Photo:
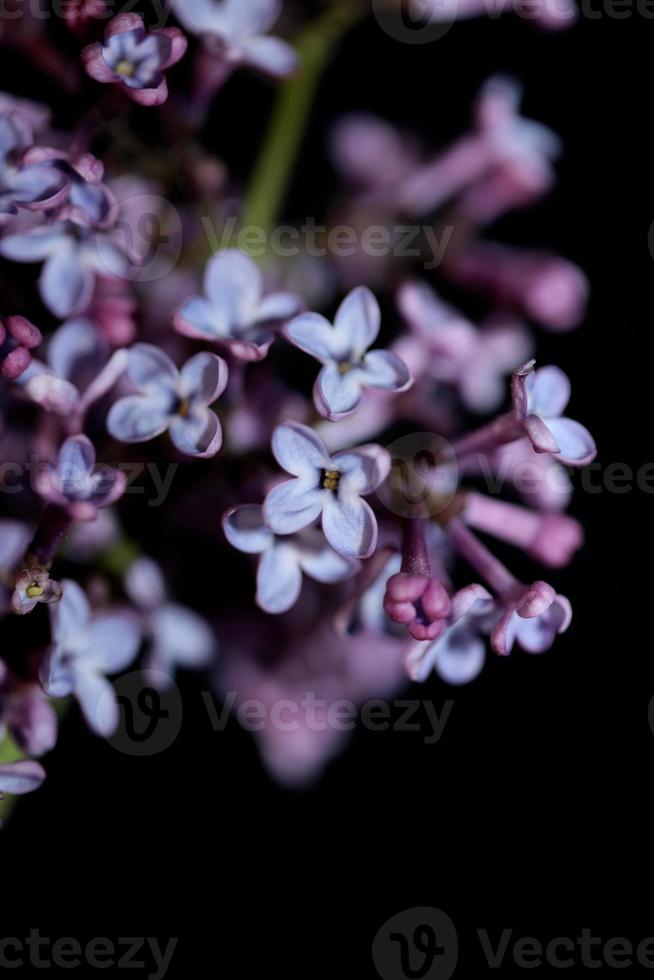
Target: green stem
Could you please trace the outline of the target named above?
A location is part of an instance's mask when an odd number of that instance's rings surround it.
[[[363,8],[351,1],[331,7],[301,33],[295,44],[302,64],[296,75],[281,85],[273,113],[260,155],[251,179],[241,218],[242,227],[257,227],[269,235],[283,205],[319,83],[334,46],[348,28],[362,16]]]
[[[20,750],[11,736],[7,733],[5,737],[0,742],[0,764],[6,764],[21,760],[26,758],[25,754]],[[0,800],[0,828],[5,824],[18,800],[18,797],[12,796],[5,796],[4,800]]]

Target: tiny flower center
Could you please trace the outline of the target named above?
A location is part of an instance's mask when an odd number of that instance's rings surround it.
[[[337,470],[322,470],[321,485],[323,489],[334,491],[338,489],[341,473]]]
[[[191,409],[191,404],[189,399],[182,399],[179,404],[177,411],[177,414],[183,418],[187,418],[189,416]]]
[[[36,598],[40,598],[44,592],[44,588],[33,582],[26,590],[26,594],[28,598],[32,599]]]
[[[338,364],[338,370],[341,375],[345,375],[352,369],[353,365],[348,361],[343,361]]]
[[[117,63],[114,70],[116,74],[126,78],[132,78],[135,73],[135,66],[127,60],[122,60]]]

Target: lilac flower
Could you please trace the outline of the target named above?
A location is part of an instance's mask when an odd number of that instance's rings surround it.
[[[265,36],[277,20],[281,11],[281,0],[175,0],[173,11],[186,30],[201,36],[217,54],[234,64],[246,64],[262,70],[274,76],[284,77],[292,73],[298,65],[297,57],[292,47],[278,38]]]
[[[566,631],[572,619],[572,610],[569,600],[564,596],[556,594],[548,583],[538,582],[525,588],[506,604],[503,612],[491,633],[491,645],[499,655],[509,655],[515,641],[527,652],[534,654],[542,653],[551,647],[557,635]]]
[[[407,282],[398,290],[397,306],[419,341],[412,359],[435,380],[456,386],[463,402],[467,408],[480,413],[493,410],[505,397],[505,377],[529,355],[531,346],[525,329],[520,323],[505,320],[492,322],[478,330],[456,310],[444,302],[425,282]]]
[[[28,151],[25,158],[28,162],[50,168],[55,173],[61,173],[67,179],[69,188],[65,201],[57,208],[55,216],[58,221],[69,220],[80,227],[94,229],[106,229],[114,223],[116,216],[116,202],[113,194],[103,181],[104,173],[104,164],[90,153],[85,153],[79,156],[72,156],[70,152],[48,147],[36,147]]]
[[[42,336],[37,327],[24,317],[16,315],[0,319],[0,374],[11,380],[21,379],[29,369],[32,362],[31,352],[42,343]]]
[[[0,225],[4,224],[17,214],[19,206],[35,210],[44,210],[55,207],[67,195],[69,184],[65,175],[48,167],[25,162],[25,153],[33,144],[32,129],[26,117],[20,112],[0,112]]]
[[[204,352],[195,355],[179,370],[165,353],[152,345],[138,344],[130,349],[128,375],[139,393],[125,397],[114,403],[108,415],[107,426],[111,435],[122,442],[135,443],[148,441],[168,430],[174,444],[180,452],[200,458],[213,457],[222,445],[222,431],[219,419],[209,407],[224,391],[228,381],[228,370],[224,361],[215,354]]]
[[[386,478],[390,470],[390,455],[378,445],[369,445],[330,456],[324,443],[309,427],[288,421],[277,427],[273,435],[272,450],[280,466],[295,477],[271,490],[264,503],[265,521],[274,533],[285,535],[298,531],[322,517],[322,528],[329,544],[341,555],[353,558],[368,558],[375,549],[378,531],[376,518],[370,506],[361,498],[373,492]]]
[[[121,14],[110,22],[105,32],[105,44],[97,43],[87,46],[82,53],[82,60],[88,74],[98,82],[119,84],[133,101],[145,106],[159,105],[166,101],[168,91],[164,71],[178,62],[183,56],[187,47],[187,41],[182,32],[175,28],[165,28],[147,33],[142,18],[135,14]]]
[[[39,603],[50,604],[58,603],[62,597],[62,587],[60,583],[50,578],[48,571],[40,566],[24,569],[16,577],[11,603],[12,611],[18,615],[25,615],[31,612]]]
[[[145,671],[148,681],[157,689],[171,684],[178,666],[186,669],[200,669],[211,662],[216,652],[216,640],[213,632],[204,619],[192,610],[169,600],[160,567],[148,557],[140,557],[133,562],[125,575],[125,589],[130,598],[143,612],[143,630],[150,638],[151,644],[146,656]]]
[[[0,765],[0,799],[3,799],[5,794],[18,795],[29,793],[39,788],[46,776],[44,769],[40,764],[32,760],[23,760]]]
[[[412,574],[405,572],[399,572],[391,577],[387,583],[384,601],[384,610],[393,621],[406,626],[411,636],[418,640],[434,640],[444,631],[447,619],[451,611],[451,601],[446,589],[438,580],[427,575]]]
[[[96,451],[91,441],[85,435],[77,435],[68,438],[61,446],[55,464],[39,471],[36,482],[38,491],[45,500],[64,510],[75,520],[94,520],[99,509],[110,505],[121,497],[126,488],[127,478],[124,472],[105,466],[96,469]]]
[[[50,697],[63,698],[72,694],[77,698],[89,726],[99,735],[110,737],[116,729],[118,722],[118,706],[110,683],[104,675],[117,673],[128,667],[136,656],[141,640],[141,632],[136,618],[126,612],[118,611],[93,615],[86,595],[77,583],[66,579],[63,583],[64,591],[62,601],[51,609],[51,625],[53,642],[41,672],[41,681],[45,691]]]
[[[474,584],[461,589],[452,599],[452,612],[449,626],[445,633],[434,641],[418,642],[410,647],[405,657],[405,667],[410,678],[415,681],[424,682],[433,669],[448,684],[459,685],[470,683],[481,671],[485,662],[486,650],[483,636],[489,632],[495,609],[495,604],[489,592],[480,585]]]
[[[413,380],[409,369],[396,354],[385,350],[368,351],[368,347],[374,342],[380,329],[381,313],[376,299],[365,286],[352,291],[339,307],[333,326],[323,317],[315,313],[302,314],[285,326],[284,333],[288,340],[323,363],[314,388],[314,401],[318,410],[324,417],[337,421],[352,413],[360,403],[363,388],[373,388],[395,392],[406,391],[411,385]]]
[[[549,453],[562,462],[575,466],[582,466],[590,463],[597,453],[595,442],[586,428],[578,422],[562,416],[570,398],[571,386],[568,378],[558,367],[550,366],[534,371],[534,361],[529,361],[515,372],[512,385],[514,413],[536,452]]]
[[[57,221],[4,237],[0,242],[0,255],[16,262],[45,262],[38,285],[41,298],[51,312],[62,319],[83,313],[92,301],[96,274],[126,274],[128,267],[128,261],[110,234],[82,228],[72,220]]]
[[[223,526],[227,539],[235,548],[245,553],[260,555],[257,574],[257,603],[266,613],[277,614],[285,612],[294,606],[300,596],[303,572],[320,583],[334,583],[342,581],[356,574],[360,566],[357,560],[340,554],[327,544],[318,529],[308,528],[298,534],[277,537],[265,523],[262,508],[258,505],[241,505],[231,509],[223,516]]]
[[[0,741],[9,730],[17,745],[27,754],[38,757],[50,751],[55,746],[57,735],[57,717],[49,701],[38,684],[22,680],[16,676],[8,673],[5,677],[0,676]]]
[[[184,335],[203,340],[208,340],[225,345],[233,355],[247,361],[264,359],[274,338],[273,324],[287,319],[297,313],[301,306],[300,298],[290,293],[273,293],[264,298],[263,276],[256,262],[237,250],[226,250],[213,256],[207,265],[204,277],[204,290],[207,298],[195,297],[187,300],[177,312],[174,319],[175,328]]]

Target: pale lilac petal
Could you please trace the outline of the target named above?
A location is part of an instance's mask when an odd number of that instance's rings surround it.
[[[313,430],[299,423],[293,422],[286,422],[276,427],[272,441],[272,450],[276,460],[282,468],[292,475],[310,478],[313,474],[317,474],[320,470],[328,467],[329,457],[323,441]]]
[[[90,304],[93,296],[95,277],[93,272],[81,259],[80,251],[72,241],[63,241],[46,259],[39,282],[40,291],[44,302],[55,315],[62,319],[85,311]]]
[[[172,417],[169,399],[135,395],[120,399],[110,409],[107,419],[107,431],[117,440],[128,443],[145,442],[157,437],[169,427]]]
[[[177,449],[186,454],[199,458],[211,458],[219,451],[222,445],[222,428],[218,418],[214,412],[201,406],[196,406],[185,418],[177,414],[170,423],[170,436]]]
[[[218,310],[207,300],[201,297],[193,297],[185,302],[175,314],[173,319],[175,330],[184,335],[199,339],[217,340],[226,336],[229,326],[222,310]]]
[[[59,222],[50,225],[46,225],[21,234],[9,235],[0,240],[0,255],[17,262],[38,262],[43,260],[60,246],[66,231],[66,224]]]
[[[377,540],[377,523],[374,513],[368,504],[358,496],[330,495],[325,499],[322,521],[323,530],[330,545],[341,554],[354,558],[368,558],[374,551]]]
[[[278,321],[285,320],[296,315],[301,307],[302,303],[301,299],[295,294],[290,292],[281,292],[277,293],[272,293],[263,298],[259,306],[258,313],[258,319],[260,322],[267,321]]]
[[[349,353],[349,347],[335,332],[333,327],[325,317],[315,313],[304,313],[293,319],[284,329],[284,333],[288,340],[302,350],[324,363],[345,359]]]
[[[209,262],[205,271],[204,285],[206,294],[215,309],[218,321],[228,327],[238,326],[243,327],[251,325],[256,319],[258,307],[263,293],[263,277],[260,269],[254,261],[243,253],[236,250],[226,250],[215,255]]]
[[[538,370],[527,378],[526,385],[528,398],[527,411],[539,414],[546,418],[561,416],[569,401],[571,392],[571,385],[568,376],[556,366],[547,366]]]
[[[557,634],[563,633],[569,626],[572,616],[572,610],[569,602],[565,596],[558,596],[546,612],[540,616],[527,619],[517,617],[516,622],[516,638],[521,647],[528,652],[536,654],[541,653],[550,648]]]
[[[164,62],[160,65],[161,69],[166,69],[178,63],[187,51],[188,45],[188,40],[184,34],[177,28],[163,28],[156,32],[157,36],[166,37],[170,43],[170,53]]]
[[[408,676],[413,681],[421,683],[425,681],[433,669],[438,643],[433,641],[418,641],[410,645],[404,656],[404,666]]]
[[[536,452],[555,454],[559,452],[560,448],[552,428],[551,423],[556,420],[548,420],[547,423],[538,415],[530,415],[525,419],[524,424],[525,431],[533,446]]]
[[[112,685],[104,676],[91,670],[77,669],[75,673],[75,694],[88,724],[94,733],[107,738],[114,734],[118,726],[119,716],[118,706]]]
[[[299,558],[302,569],[307,575],[319,582],[328,584],[342,581],[353,576],[359,571],[361,566],[358,560],[341,555],[332,548],[326,545],[316,549],[299,550]]]
[[[30,529],[20,522],[8,519],[0,519],[0,570],[9,571],[22,559],[31,537]]]
[[[229,29],[230,37],[266,34],[279,18],[282,8],[282,0],[250,0],[246,3],[241,0],[223,0],[222,9],[225,24]]]
[[[113,83],[117,81],[118,77],[105,59],[102,46],[98,41],[81,50],[81,60],[88,75],[96,81],[100,83]]]
[[[92,321],[85,319],[78,319],[67,322],[57,329],[49,341],[47,359],[49,365],[59,378],[75,381],[76,376],[87,363],[99,367],[107,346]]]
[[[491,611],[493,604],[492,596],[487,589],[477,583],[473,583],[459,590],[452,598],[452,621],[455,623],[468,614],[476,615],[478,613],[482,615],[487,612]]]
[[[259,563],[257,574],[257,592],[256,601],[261,608],[272,614],[283,613],[295,605],[301,591],[302,575],[295,548],[291,545],[281,542],[277,542],[263,553]]]
[[[174,669],[177,665],[188,668],[198,668],[210,663],[216,649],[216,642],[213,632],[203,618],[190,609],[170,602],[156,612],[151,619],[151,627],[154,643],[154,664],[165,671]]]
[[[316,380],[314,388],[314,401],[320,414],[333,421],[339,420],[353,412],[360,403],[362,374],[357,367],[342,374],[336,363],[329,363],[322,368]]]
[[[179,380],[179,373],[175,365],[165,352],[153,345],[140,343],[135,345],[130,349],[128,371],[129,376],[137,388],[145,392],[158,390],[164,388],[168,391],[176,390]]]
[[[228,368],[224,360],[215,354],[207,352],[201,352],[190,359],[181,370],[181,387],[180,394],[184,397],[203,405],[210,405],[221,395],[227,386],[228,378]]]
[[[96,616],[92,621],[86,633],[86,654],[83,658],[85,665],[92,665],[93,669],[107,674],[118,673],[131,665],[137,655],[142,638],[142,634],[137,617],[124,613],[104,613]]]
[[[505,656],[510,653],[515,640],[517,627],[520,620],[511,605],[503,613],[491,632],[491,646],[493,650],[501,656]]]
[[[122,13],[113,18],[107,26],[105,33],[105,39],[109,39],[117,35],[130,33],[134,31],[138,32],[137,38],[145,33],[145,27],[143,19],[137,14],[131,13]]]
[[[191,32],[198,34],[217,33],[222,23],[222,18],[219,7],[215,0],[174,0],[174,13],[176,17],[185,28]]]
[[[340,339],[346,341],[353,356],[353,360],[359,360],[378,335],[381,323],[381,313],[378,302],[370,290],[366,287],[356,287],[343,301],[337,312],[335,319],[335,329]]]
[[[435,670],[442,679],[452,685],[461,685],[469,683],[478,676],[484,665],[486,654],[485,642],[480,636],[469,630],[463,624],[459,627],[455,626],[450,629],[441,640],[437,642],[437,650],[434,661]]]
[[[370,387],[399,392],[408,389],[413,381],[411,373],[404,361],[391,351],[381,350],[376,350],[367,353],[363,360],[363,371],[361,379],[364,384]]]
[[[41,665],[39,673],[41,684],[45,693],[50,697],[58,699],[68,697],[73,693],[75,685],[75,677],[71,658],[67,657],[63,648],[58,644],[54,644],[48,652]],[[56,607],[50,606],[51,610]]]
[[[89,475],[95,466],[96,458],[95,448],[89,439],[83,435],[78,435],[67,439],[62,445],[58,453],[56,468],[59,476],[64,493],[68,493],[69,489],[76,487]]]
[[[332,462],[341,473],[340,488],[346,492],[364,496],[373,492],[387,477],[390,471],[391,460],[388,451],[375,444],[360,446],[356,450],[346,451],[334,455]]]
[[[60,602],[51,606],[49,610],[52,636],[55,642],[63,644],[67,643],[70,638],[76,636],[85,630],[91,620],[91,609],[85,593],[81,587],[73,580],[62,580],[63,594]]]
[[[225,535],[232,546],[243,553],[257,554],[262,552],[271,545],[274,539],[273,533],[265,524],[263,516],[263,508],[259,505],[240,505],[226,512],[223,518],[223,527]]]
[[[0,797],[5,793],[16,795],[26,794],[38,789],[46,777],[46,773],[41,765],[33,760],[22,760],[11,763],[0,765]]]
[[[597,448],[594,439],[588,430],[579,422],[564,417],[548,419],[547,424],[558,445],[557,458],[562,462],[572,465],[586,465],[596,456]]]
[[[251,65],[275,77],[286,77],[295,71],[299,63],[299,58],[293,47],[284,41],[275,37],[259,36],[239,40],[239,47],[245,60]]]
[[[162,573],[158,564],[150,558],[143,556],[133,561],[126,573],[124,581],[126,593],[133,602],[142,609],[151,610],[164,603],[166,596],[166,589]]]
[[[129,84],[125,89],[127,95],[135,102],[140,105],[147,107],[161,105],[166,102],[168,95],[168,87],[166,79],[162,77],[159,83],[156,87],[143,89],[130,87]]]
[[[271,490],[264,503],[264,514],[267,523],[275,533],[284,535],[294,533],[307,526],[317,519],[322,510],[324,499],[324,491],[309,485],[300,479],[294,479],[281,484]]]

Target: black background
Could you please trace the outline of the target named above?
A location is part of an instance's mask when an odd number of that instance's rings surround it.
[[[651,891],[651,841],[654,738],[648,724],[648,703],[654,692],[651,634],[651,496],[635,489],[622,494],[577,492],[572,510],[585,524],[588,543],[571,568],[553,577],[576,608],[572,628],[545,657],[493,660],[477,683],[453,694],[433,680],[415,696],[456,700],[442,742],[426,747],[421,734],[359,733],[315,789],[299,794],[272,785],[262,769],[251,739],[232,722],[220,736],[211,732],[199,707],[201,680],[185,684],[185,725],[172,749],[148,761],[129,759],[90,737],[76,716],[67,719],[42,792],[24,800],[0,844],[1,933],[22,936],[33,926],[48,936],[180,936],[170,975],[249,977],[257,975],[374,977],[369,947],[377,930],[395,911],[418,905],[436,906],[451,915],[459,932],[462,968],[484,975],[473,930],[514,928],[516,935],[576,937],[584,926],[605,938],[654,936]],[[620,461],[636,469],[653,458],[650,421],[654,262],[647,245],[654,210],[652,195],[651,66],[654,23],[634,12],[625,19],[584,17],[572,31],[545,35],[517,18],[460,23],[432,45],[410,46],[393,41],[370,18],[345,40],[324,81],[288,208],[289,216],[319,213],[332,179],[324,151],[325,126],[343,110],[366,108],[418,129],[429,144],[441,145],[467,125],[472,97],[485,77],[498,70],[512,72],[526,83],[526,112],[559,132],[566,148],[556,192],[539,206],[506,221],[496,233],[507,241],[546,246],[576,260],[589,274],[593,289],[587,320],[577,334],[538,337],[540,360],[558,362],[574,378],[573,411],[596,434],[603,468]],[[227,86],[217,113],[225,141],[235,132],[244,162],[252,157],[271,95],[268,84],[242,74]],[[17,90],[9,69],[1,87]]]

